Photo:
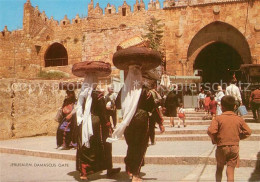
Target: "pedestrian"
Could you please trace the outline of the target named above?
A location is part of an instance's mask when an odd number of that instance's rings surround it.
[[[151,86],[150,93],[151,93],[155,103],[155,109],[154,109],[149,117],[149,137],[151,141],[151,145],[155,145],[155,125],[157,123],[161,129],[162,127],[163,129],[161,132],[164,132],[164,128],[163,123],[163,118],[159,109],[161,106],[162,99],[160,95],[157,91],[157,84],[156,80],[153,80]]]
[[[217,106],[218,104],[216,100],[215,102],[215,99],[213,95],[210,96],[209,111],[213,120],[216,116]]]
[[[231,83],[226,89],[226,95],[230,95],[234,97],[235,99],[235,107],[234,111],[237,115],[238,113],[238,107],[243,104],[242,101],[241,94],[239,88],[235,85],[237,81],[237,80],[233,78],[231,81]]]
[[[70,98],[66,98],[64,101],[62,108],[61,118],[59,120],[59,125],[57,130],[56,139],[57,145],[57,149],[62,150],[69,150],[71,146],[72,141],[73,143],[73,138],[75,138],[76,133],[74,132],[75,130],[76,125],[73,123],[76,123],[76,116],[75,111],[73,114],[74,104],[74,100],[73,100]]]
[[[222,181],[222,173],[225,165],[227,165],[227,169],[226,171],[227,177],[227,181],[234,182],[234,175],[235,167],[239,167],[239,141],[246,138],[251,135],[251,130],[245,122],[244,119],[238,116],[234,112],[235,102],[235,98],[232,96],[224,96],[221,100],[222,114],[213,119],[208,129],[208,135],[211,137],[212,143],[217,145],[216,154],[215,153],[217,163],[216,176],[216,181]]]
[[[186,128],[185,120],[186,116],[185,115],[185,110],[183,104],[184,103],[180,103],[178,109],[178,117],[179,119],[178,124],[178,128],[180,128],[180,124],[181,120],[182,120],[184,128],[185,126]]]
[[[209,104],[211,100],[210,99],[211,93],[212,92],[208,91],[204,100],[204,108],[207,115],[209,115]]]
[[[124,134],[125,139],[128,147],[127,150],[127,154],[124,160],[126,167],[126,171],[130,178],[131,176],[133,181],[141,181],[140,174],[141,166],[144,165],[144,159],[148,144],[149,115],[156,107],[153,97],[151,93],[148,88],[142,85],[142,78],[141,67],[137,65],[130,65],[124,86],[123,86],[118,95],[116,101],[116,105],[117,109],[121,109],[123,116],[123,120],[120,124],[114,131],[112,137],[106,141],[111,142],[118,140]],[[164,130],[163,125],[160,125],[160,131]]]
[[[253,116],[253,117],[256,121],[257,119],[259,123],[260,121],[260,86],[258,85],[255,90],[251,93],[250,98],[250,102],[249,100],[250,106],[252,108]]]
[[[206,109],[204,107],[205,105],[204,104],[205,102],[204,101],[206,96],[203,89],[201,89],[201,91],[198,96],[199,107],[200,111],[202,109]]]
[[[221,115],[222,114],[221,107],[221,100],[224,95],[224,93],[221,86],[218,86],[217,94],[216,95],[216,99],[215,99],[218,104],[217,106],[217,110],[216,115]]]
[[[89,175],[102,170],[107,170],[107,176],[110,177],[116,173],[120,172],[120,168],[113,168],[112,161],[112,144],[105,142],[111,132],[111,125],[106,114],[106,109],[104,96],[102,92],[97,89],[98,76],[108,76],[111,72],[111,65],[107,63],[96,61],[88,62],[90,61],[87,61],[74,64],[72,70],[73,74],[77,76],[85,77],[78,99],[77,106],[77,122],[79,129],[77,150],[76,157],[76,168],[80,173],[80,179],[86,180],[88,175]]]
[[[105,97],[106,109],[107,115],[109,116],[109,120],[111,116],[112,118],[113,128],[116,128],[117,122],[117,113],[115,104],[116,96],[117,96],[115,92],[114,94],[114,88],[111,86],[109,86],[108,89],[108,93]]]
[[[168,94],[165,101],[166,115],[168,117],[170,117],[170,127],[174,127],[175,123],[174,125],[174,117],[177,117],[177,108],[179,105],[177,94],[175,93],[177,89],[177,86],[175,85],[174,84],[172,89]]]

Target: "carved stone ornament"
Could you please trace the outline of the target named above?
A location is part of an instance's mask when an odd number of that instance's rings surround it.
[[[183,34],[184,33],[180,30],[177,30],[175,34],[176,37],[180,38]]]
[[[218,6],[214,6],[213,8],[213,12],[216,16],[217,15],[220,13],[220,7]]]
[[[260,24],[256,24],[254,28],[256,32],[259,32],[260,30]]]

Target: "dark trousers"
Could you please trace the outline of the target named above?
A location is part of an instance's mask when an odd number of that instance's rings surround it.
[[[149,136],[151,143],[154,143],[155,141],[155,123],[156,123],[150,116],[149,121]]]
[[[131,173],[134,175],[138,175],[140,173],[141,167],[144,163],[144,157],[147,149],[148,143],[148,117],[148,113],[144,111],[143,112],[139,110],[132,120],[130,124],[126,129],[124,133],[125,139],[128,146],[127,153],[126,157],[125,158],[126,169]]]
[[[111,115],[113,122],[113,126],[116,127],[117,123],[117,114],[116,110],[107,110],[107,113],[110,118]]]
[[[260,103],[252,102],[251,107],[252,105],[252,110],[254,119],[256,119],[260,120]]]

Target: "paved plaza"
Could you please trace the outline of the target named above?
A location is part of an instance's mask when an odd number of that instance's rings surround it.
[[[202,120],[204,113],[190,111],[187,115],[188,126],[179,128],[176,127],[172,128],[168,125],[169,121],[168,118],[164,118],[166,131],[164,134],[160,134],[159,129],[156,129],[156,144],[148,147],[145,161],[146,165],[142,168],[141,172],[143,180],[148,181],[197,181],[214,181],[215,171],[215,149],[206,133],[210,120]],[[56,140],[55,136],[38,136],[32,137],[0,141],[1,161],[1,181],[76,181],[80,181],[78,172],[75,171],[75,160],[76,150],[56,150]],[[240,168],[236,168],[235,175],[236,181],[260,181],[260,144],[259,140],[260,130],[260,124],[251,120],[252,113],[244,117],[253,132],[249,138],[240,142]],[[122,167],[122,172],[111,179],[106,179],[105,171],[89,176],[89,181],[130,181],[124,171],[124,165],[123,160],[126,153],[127,145],[123,139],[113,143],[113,155],[114,167]],[[223,172],[223,180],[226,180],[225,172]]]

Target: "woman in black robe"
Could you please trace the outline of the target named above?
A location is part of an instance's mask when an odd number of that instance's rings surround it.
[[[176,93],[175,94],[175,90],[173,90],[169,92],[166,98],[164,106],[165,106],[166,110],[166,116],[169,117],[170,117],[170,127],[174,127],[174,117],[178,116],[177,115],[177,107],[179,106],[178,97]]]
[[[109,177],[116,173],[120,172],[120,168],[112,168],[112,144],[106,142],[106,138],[111,134],[111,126],[107,116],[106,117],[105,103],[104,96],[102,92],[93,89],[91,96],[92,96],[91,113],[93,133],[89,140],[90,146],[89,148],[82,144],[82,124],[79,125],[78,143],[76,157],[76,168],[80,173],[82,179],[87,179],[87,175],[92,174],[99,171],[107,169],[107,176]]]

